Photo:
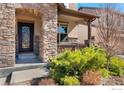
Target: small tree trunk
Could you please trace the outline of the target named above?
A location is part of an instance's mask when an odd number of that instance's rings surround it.
[[[107,55],[107,60],[106,69],[109,70],[109,68],[111,57],[110,55]]]

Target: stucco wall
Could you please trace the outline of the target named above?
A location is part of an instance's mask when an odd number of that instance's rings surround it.
[[[83,43],[85,42],[83,41],[88,39],[88,26],[83,24],[78,24],[78,41],[79,43]]]
[[[87,25],[74,22],[69,22],[69,32],[68,37],[75,38],[77,38],[77,42],[83,44],[84,42],[84,41],[88,39],[88,26]]]
[[[13,66],[15,62],[15,11],[14,4],[7,4],[1,3],[0,6],[0,67],[11,66]]]
[[[124,37],[121,37],[119,43],[119,47],[120,51],[119,52],[120,54],[124,54]]]
[[[78,26],[75,22],[71,21],[70,21],[68,25],[69,25],[69,28],[68,37],[73,38],[78,38]]]

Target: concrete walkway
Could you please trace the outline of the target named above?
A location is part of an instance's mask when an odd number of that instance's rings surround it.
[[[26,81],[31,80],[34,78],[47,77],[49,74],[49,70],[47,68],[47,64],[49,63],[37,63],[33,64],[17,64],[13,67],[0,68],[0,85],[4,85],[5,83],[9,84],[13,84]]]
[[[20,53],[22,54],[18,54],[18,56],[16,58],[16,64],[23,64],[36,63],[42,63],[42,62],[39,57],[34,54],[35,53]]]
[[[20,53],[22,54],[18,54],[18,56],[16,58],[16,64],[12,67],[0,68],[0,85],[4,85],[5,83],[9,84],[13,84],[17,83],[16,84],[20,82],[31,80],[35,78],[47,77],[49,74],[49,70],[47,68],[47,64],[49,63],[43,63],[38,56],[37,56],[33,53]]]

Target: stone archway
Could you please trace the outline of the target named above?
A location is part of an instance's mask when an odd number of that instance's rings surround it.
[[[39,4],[29,3],[31,4],[25,3],[20,3],[16,4],[12,3],[3,4],[5,3],[1,4],[0,5],[0,32],[1,30],[0,37],[0,50],[1,48],[0,55],[0,67],[10,66],[14,66],[15,62],[16,48],[15,49],[16,42],[16,38],[15,40],[16,34],[15,28],[16,12],[17,14],[16,10],[20,8],[21,9],[29,9],[31,11],[37,11],[42,15],[42,19],[40,20],[42,27],[40,30],[41,37],[39,37],[39,55],[42,60],[46,62],[47,60],[48,62],[49,57],[54,56],[57,54],[57,4],[42,4],[44,3]]]
[[[15,29],[16,33],[16,38],[15,36],[16,40],[16,63],[37,63],[41,62],[42,56],[39,56],[40,54],[39,55],[40,51],[39,53],[40,48],[39,47],[43,45],[39,45],[43,43],[41,41],[40,43],[40,38],[42,41],[42,23],[41,19],[42,21],[42,16],[40,12],[34,9],[28,8],[16,8],[16,25]],[[20,28],[23,27],[28,27],[27,31],[30,33],[26,34],[26,30],[25,31]],[[24,45],[23,40],[28,42],[26,43],[25,42],[25,46],[27,44],[28,46],[29,47],[24,46]],[[25,34],[24,34],[20,32],[24,32]],[[23,37],[27,36],[26,37],[26,38]],[[24,47],[23,49],[23,45]]]
[[[40,38],[39,43],[40,41],[39,52],[40,52],[39,55],[41,59],[45,62],[47,62],[49,58],[49,57],[54,56],[57,54],[57,4],[44,4],[40,3],[42,4],[16,4],[16,8],[24,8],[33,9],[37,11],[42,15],[42,19],[40,20],[42,24],[40,25],[42,25],[42,29],[40,29],[40,32],[42,36]]]

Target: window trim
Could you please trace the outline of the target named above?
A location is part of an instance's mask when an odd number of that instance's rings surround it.
[[[61,40],[61,36],[60,35],[63,34],[67,34],[68,37],[69,29],[69,24],[65,22],[59,22],[58,25],[58,27],[62,25],[66,25],[65,26],[67,25],[67,33],[62,33],[58,31],[57,30],[57,34],[59,34],[59,40],[57,43],[59,44],[60,43],[65,41],[60,41]],[[57,39],[58,41],[58,36]]]

